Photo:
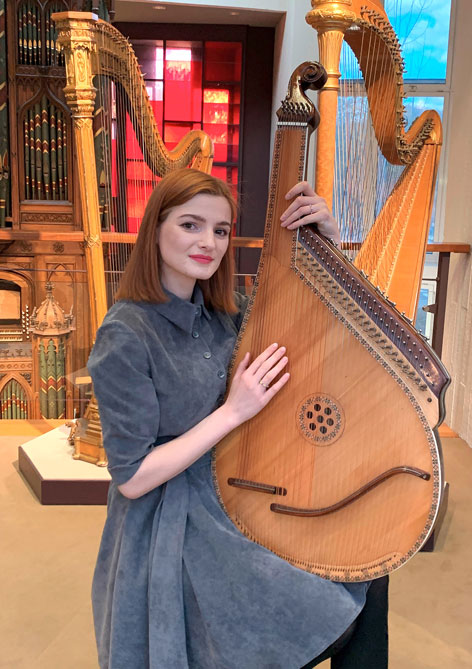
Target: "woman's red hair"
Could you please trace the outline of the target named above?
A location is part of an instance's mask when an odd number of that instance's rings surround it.
[[[157,230],[172,208],[182,205],[198,194],[206,194],[225,197],[230,207],[232,218],[236,216],[236,205],[229,186],[224,182],[210,175],[197,170],[184,168],[170,172],[157,185],[148,200],[140,228],[137,240],[121,280],[116,299],[122,299],[158,303],[168,301],[160,280],[158,241]],[[228,248],[216,272],[210,279],[198,281],[203,293],[205,305],[210,308],[231,313],[236,311],[234,300],[233,287],[234,263],[230,236]]]

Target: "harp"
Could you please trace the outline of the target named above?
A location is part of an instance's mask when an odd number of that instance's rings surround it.
[[[247,351],[259,352],[276,340],[287,345],[291,379],[262,412],[227,436],[213,452],[216,490],[228,515],[244,534],[298,567],[336,581],[359,581],[374,578],[396,569],[418,551],[430,533],[438,511],[442,487],[441,453],[435,429],[442,419],[444,393],[449,381],[446,371],[423,337],[337,248],[308,226],[290,235],[280,227],[280,216],[286,208],[285,192],[306,174],[308,138],[317,121],[316,109],[304,93],[307,88],[320,88],[327,79],[324,70],[316,63],[304,63],[292,75],[287,96],[277,113],[278,117],[263,250],[255,286],[235,349],[234,367]]]
[[[124,131],[131,132],[142,153],[143,172],[133,180],[147,183],[147,195],[151,192],[158,178],[174,169],[190,166],[206,172],[211,172],[213,157],[212,141],[206,133],[198,130],[191,131],[184,136],[173,150],[169,151],[161,138],[137,59],[129,42],[118,30],[92,13],[64,12],[52,15],[58,31],[57,41],[65,56],[67,84],[64,91],[74,120],[74,133],[78,163],[78,188],[80,198],[88,276],[93,336],[113,299],[114,288],[128,258],[135,236],[126,232],[126,198],[123,193],[129,180],[126,168],[126,156],[123,152]],[[110,184],[112,170],[116,173],[120,192],[113,197]],[[110,137],[116,131],[116,151],[112,150]],[[107,241],[107,254],[104,260],[102,241]],[[107,293],[105,273],[111,286]],[[112,109],[116,110],[115,119],[109,115]]]
[[[329,81],[318,97],[321,121],[317,136],[316,189],[333,207],[336,217],[341,223],[353,263],[368,275],[372,283],[385,292],[411,320],[415,317],[422,275],[442,137],[440,116],[433,110],[423,112],[406,131],[404,114],[403,63],[398,40],[380,0],[312,0],[312,9],[305,18],[318,32],[320,61],[327,71]],[[346,54],[344,68],[340,67],[341,54]],[[341,76],[340,69],[345,69],[346,77]]]
[[[210,137],[202,131],[194,130],[186,134],[172,151],[168,150],[161,138],[138,63],[130,44],[118,30],[92,13],[64,12],[52,15],[58,31],[57,42],[65,55],[67,83],[64,92],[72,112],[78,168],[78,188],[81,205],[89,296],[92,340],[114,297],[114,292],[135,240],[135,235],[126,231],[126,216],[128,173],[124,149],[126,129],[131,132],[142,153],[143,172],[134,179],[147,186],[139,191],[143,200],[150,194],[158,178],[175,169],[188,166],[210,173],[213,160],[213,146]],[[83,417],[87,420],[74,437],[75,453],[73,457],[106,466],[97,404],[93,396]],[[110,183],[113,169],[119,184],[114,198]],[[117,139],[114,151],[110,139],[115,130]],[[109,115],[114,108],[116,113],[115,119]]]

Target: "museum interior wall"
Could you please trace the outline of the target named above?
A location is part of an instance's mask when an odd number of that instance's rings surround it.
[[[472,135],[470,121],[470,111],[472,107],[472,75],[470,64],[472,57],[472,47],[470,39],[472,28],[472,8],[467,0],[457,0],[454,36],[448,159],[444,239],[470,243],[472,239],[472,190],[470,186],[472,179]],[[445,326],[443,360],[451,375],[452,381],[446,397],[448,423],[468,444],[472,445],[472,276],[470,255],[453,255],[451,259]]]

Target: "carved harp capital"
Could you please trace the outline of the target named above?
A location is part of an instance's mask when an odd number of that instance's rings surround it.
[[[335,1],[329,0],[311,0],[312,10],[306,14],[306,21],[320,33],[329,30],[341,30],[343,33],[356,19],[356,14],[350,9],[352,6],[352,0],[339,0]]]
[[[90,13],[65,12],[52,15],[58,31],[57,44],[64,53],[65,57],[66,77],[66,86],[64,90],[68,103],[72,110],[73,115],[81,115],[88,114],[88,109],[91,105],[93,112],[96,90],[92,83],[94,72],[93,59],[97,57],[97,46],[94,29],[97,22],[97,17]]]
[[[339,90],[339,80],[340,76],[339,65],[341,49],[345,31],[356,21],[356,14],[349,8],[353,5],[351,0],[339,0],[335,2],[327,0],[310,0],[313,8],[306,16],[306,21],[318,32],[319,52],[320,59],[327,71],[328,80],[324,90]]]

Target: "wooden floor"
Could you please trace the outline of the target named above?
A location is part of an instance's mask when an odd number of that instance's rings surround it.
[[[8,420],[0,428],[0,602],[0,669],[97,669],[90,604],[90,586],[96,553],[105,516],[105,507],[56,507],[40,505],[18,471],[17,446],[45,429],[31,424],[19,437]],[[461,439],[447,438],[443,442],[447,479],[450,483],[449,509],[434,553],[421,553],[391,577],[390,637],[391,641],[390,669],[472,669],[472,450]],[[240,669],[261,669],[255,666]],[[328,662],[319,667],[329,667]]]

